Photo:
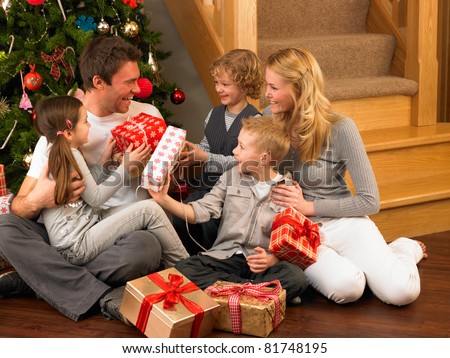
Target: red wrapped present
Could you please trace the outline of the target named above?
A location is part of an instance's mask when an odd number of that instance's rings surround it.
[[[244,334],[262,337],[267,337],[280,323],[285,318],[286,300],[286,291],[282,289],[279,279],[274,281],[255,284],[249,282],[242,284],[220,281],[216,282],[204,291],[220,304],[220,309],[215,322],[214,328],[236,334]]]
[[[272,230],[269,247],[270,252],[280,259],[293,263],[304,269],[317,261],[317,249],[320,244],[320,235],[318,225],[310,220],[290,206],[275,216],[272,226]]]
[[[0,164],[0,196],[4,196],[4,195],[8,194],[8,190],[6,184],[6,180],[5,176],[4,165],[2,164]]]
[[[143,171],[141,178],[141,185],[146,189],[151,189],[154,191],[160,191],[165,181],[169,169],[175,165],[179,157],[179,153],[183,150],[186,136],[186,130],[170,126],[168,126],[157,147]]]
[[[133,149],[137,148],[144,143],[150,146],[153,152],[156,148],[167,127],[165,121],[161,118],[155,117],[145,113],[141,113],[134,117],[130,117],[123,123],[111,129],[111,133],[116,142],[116,147],[119,152],[124,153],[130,144],[133,144]]]
[[[9,193],[6,195],[0,196],[0,214],[6,214],[10,212],[10,208],[13,197],[14,199],[14,195],[13,193]]]
[[[197,286],[173,267],[165,270],[155,273],[127,282],[120,310],[123,315],[148,337],[157,338],[163,338],[174,337],[178,338],[203,337],[211,333],[213,328],[215,316],[219,308],[217,303]]]

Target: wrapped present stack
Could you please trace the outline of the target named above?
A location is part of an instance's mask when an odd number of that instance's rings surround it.
[[[317,249],[320,244],[320,235],[318,225],[307,218],[292,207],[288,207],[274,217],[269,247],[269,251],[278,258],[295,264],[304,269],[317,261]]]
[[[162,118],[155,117],[145,113],[140,113],[139,115],[129,118],[123,123],[111,129],[111,133],[116,142],[116,148],[119,153],[124,153],[129,146],[133,143],[133,150],[137,148],[144,143],[150,146],[153,152],[156,148],[167,127],[165,122]]]
[[[257,284],[247,283],[241,284],[222,281],[218,281],[213,285],[207,288],[205,292],[213,298],[216,302],[220,304],[220,309],[215,322],[214,328],[220,330],[241,334],[250,335],[261,337],[267,337],[280,323],[285,318],[286,302],[286,292],[281,286],[279,280]]]
[[[141,178],[141,185],[146,189],[150,189],[154,191],[160,191],[163,186],[169,170],[174,167],[184,146],[186,135],[186,130],[178,128],[169,125],[152,155],[143,172]]]
[[[4,165],[0,163],[0,214],[5,214],[10,212],[10,208],[11,202],[14,196],[7,188],[5,176]]]
[[[123,315],[148,337],[157,338],[166,338],[173,337],[178,338],[203,337],[211,333],[219,306],[215,301],[173,267],[165,270],[155,273],[127,282],[120,310]]]

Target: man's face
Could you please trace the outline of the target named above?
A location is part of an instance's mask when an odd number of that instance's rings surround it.
[[[137,80],[140,76],[140,72],[136,62],[126,62],[117,73],[112,76],[111,85],[104,84],[104,90],[102,96],[103,107],[106,112],[110,112],[107,114],[118,113],[124,113],[128,112],[131,101],[135,94],[140,92],[140,89],[137,83]]]

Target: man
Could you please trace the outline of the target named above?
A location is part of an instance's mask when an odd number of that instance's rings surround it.
[[[161,247],[156,237],[147,231],[140,231],[118,238],[114,246],[103,252],[83,267],[73,265],[68,262],[48,244],[48,237],[43,225],[35,221],[42,209],[54,206],[54,182],[48,178],[46,139],[42,136],[36,146],[31,166],[11,207],[12,214],[0,215],[0,228],[2,235],[0,242],[0,255],[7,259],[16,270],[0,277],[0,297],[33,292],[72,320],[78,321],[98,308],[98,304],[107,318],[124,320],[118,310],[122,297],[124,284],[129,280],[146,275],[160,268]],[[158,109],[151,105],[132,101],[133,96],[141,91],[136,82],[140,75],[138,64],[142,54],[139,50],[118,37],[102,37],[94,40],[86,46],[80,58],[79,66],[85,91],[83,102],[88,111],[88,121],[92,124],[88,142],[82,149],[89,166],[95,164],[100,157],[110,134],[110,129],[123,122],[129,117],[144,112],[158,117],[162,117]],[[150,197],[145,189],[137,189],[139,178],[135,178],[131,183],[127,183],[104,205],[113,207]],[[74,200],[78,199],[84,189],[82,180],[75,180],[72,185]],[[163,210],[154,201],[154,210]]]

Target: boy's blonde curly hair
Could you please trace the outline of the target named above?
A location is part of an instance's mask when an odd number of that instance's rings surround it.
[[[209,68],[209,73],[214,77],[219,76],[222,71],[226,72],[237,86],[246,92],[247,96],[253,99],[259,99],[264,81],[263,78],[263,71],[261,62],[256,54],[250,50],[244,49],[234,49],[214,61]]]

